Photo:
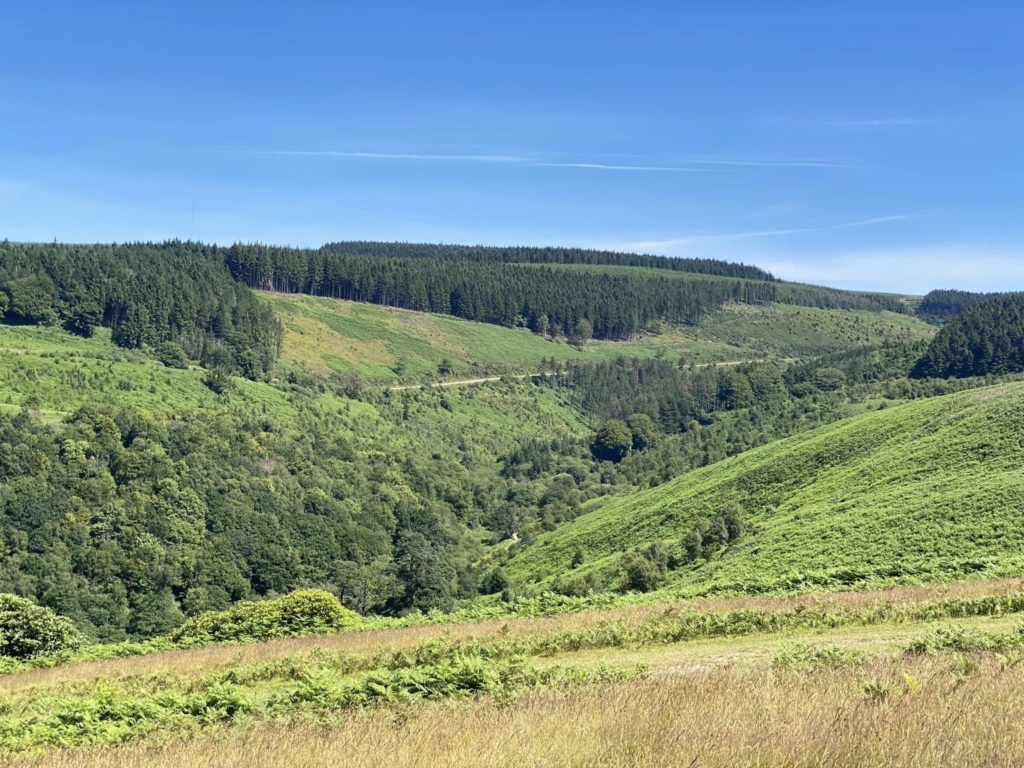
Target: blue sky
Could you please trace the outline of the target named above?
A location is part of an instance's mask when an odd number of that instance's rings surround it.
[[[0,3],[0,237],[22,240],[115,241],[183,237],[228,243],[237,240],[312,246],[334,239],[390,239],[505,244],[563,244],[733,259],[765,266],[783,277],[842,286],[920,292],[936,287],[1024,290],[1024,183],[1024,96],[1019,68],[1024,9],[1019,3],[914,2],[434,3],[24,3]]]

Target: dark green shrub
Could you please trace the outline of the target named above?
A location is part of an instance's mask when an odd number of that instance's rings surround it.
[[[511,585],[504,571],[500,568],[494,568],[485,574],[480,583],[479,593],[488,595],[502,592]]]
[[[717,515],[709,523],[703,534],[703,544],[706,549],[714,550],[724,546],[729,542],[729,535],[728,528],[724,519],[721,515]]]
[[[552,587],[553,591],[561,595],[572,597],[585,597],[590,595],[598,588],[598,581],[595,573],[589,573],[584,576],[576,575],[569,577],[560,577],[556,579]]]
[[[165,341],[160,344],[156,350],[157,357],[166,367],[178,369],[184,369],[188,367],[189,363],[189,359],[180,345],[172,341]]]
[[[232,385],[230,377],[222,368],[216,368],[208,371],[203,380],[204,385],[216,394],[224,394],[230,391]]]
[[[24,598],[9,594],[0,594],[0,655],[20,659],[27,659],[42,655],[49,655],[74,650],[82,644],[82,637],[71,621],[47,608],[39,606]]]
[[[694,527],[684,536],[681,542],[681,547],[683,555],[682,562],[687,563],[695,561],[703,555],[703,536],[700,528]]]
[[[836,368],[820,368],[815,371],[812,376],[812,382],[817,389],[823,391],[835,391],[842,388],[847,382],[847,377],[844,371]]]
[[[646,592],[657,588],[664,581],[667,572],[669,556],[668,548],[661,542],[653,542],[645,547],[626,553],[620,563],[622,573],[621,590]]]
[[[279,598],[261,601],[243,601],[224,611],[203,613],[186,621],[168,636],[173,642],[184,645],[195,645],[221,642],[258,641],[267,639],[334,632],[358,626],[363,620],[358,614],[342,606],[334,595],[321,590],[299,590]]]

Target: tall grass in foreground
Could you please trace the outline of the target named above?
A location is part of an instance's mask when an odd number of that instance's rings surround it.
[[[437,704],[350,716],[329,728],[308,722],[283,722],[157,748],[136,747],[90,752],[58,753],[11,761],[18,768],[180,768],[184,766],[294,768],[321,766],[684,766],[733,767],[750,766],[885,766],[889,768],[949,766],[1016,766],[1024,764],[1024,729],[1019,728],[1019,714],[1024,706],[1024,665],[1012,666],[988,656],[967,667],[949,655],[878,659],[855,667],[825,668],[809,673],[780,669],[714,668],[601,687],[535,692],[510,707],[488,699],[455,705]]]

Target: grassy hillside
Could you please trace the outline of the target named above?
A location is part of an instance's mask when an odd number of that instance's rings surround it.
[[[666,327],[663,332],[624,342],[592,341],[580,348],[561,341],[552,341],[524,329],[512,329],[440,315],[302,295],[263,293],[262,298],[276,311],[284,327],[283,365],[300,367],[318,375],[355,370],[374,381],[416,380],[437,375],[439,366],[447,360],[451,376],[508,371],[531,372],[545,359],[597,362],[621,355],[647,358],[661,354],[683,355],[699,363],[769,357],[811,356],[889,341],[907,341],[931,338],[935,329],[910,316],[893,313],[820,309],[782,305],[729,305],[696,327]]]
[[[945,577],[1020,567],[1024,542],[1024,440],[1024,384],[1014,383],[914,402],[852,418],[755,449],[728,460],[686,474],[655,489],[608,501],[603,506],[537,539],[511,559],[508,570],[515,583],[538,582],[570,571],[574,552],[583,551],[586,562],[577,570],[603,572],[607,584],[623,550],[661,540],[674,546],[687,532],[732,502],[741,507],[746,531],[725,553],[669,571],[670,584],[683,593],[831,586],[877,580]]]
[[[885,343],[927,340],[935,336],[934,328],[911,316],[892,312],[870,312],[858,310],[829,310],[784,304],[756,305],[733,304],[716,313],[699,326],[698,333],[734,348],[747,350],[754,357],[810,357]]]
[[[165,367],[143,352],[114,346],[109,329],[97,328],[93,337],[83,338],[51,326],[21,326],[0,324],[0,409],[15,410],[26,404],[50,418],[57,418],[87,404],[103,404],[168,414],[188,410],[219,407],[229,401],[231,409],[295,416],[284,393],[267,385],[235,377],[233,385],[238,396],[227,400],[218,397],[202,383],[206,372],[198,367],[181,370]]]

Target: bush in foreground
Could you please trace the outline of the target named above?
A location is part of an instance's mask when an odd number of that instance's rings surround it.
[[[171,641],[181,645],[192,645],[221,642],[256,641],[310,634],[328,633],[352,628],[362,623],[362,618],[356,613],[342,606],[335,596],[327,592],[318,590],[300,590],[272,600],[241,602],[224,611],[207,612],[188,620],[169,635]]]
[[[39,606],[27,599],[10,594],[0,594],[0,656],[21,659],[29,659],[42,655],[55,654],[76,649],[82,644],[82,637],[71,621],[47,608]]]

